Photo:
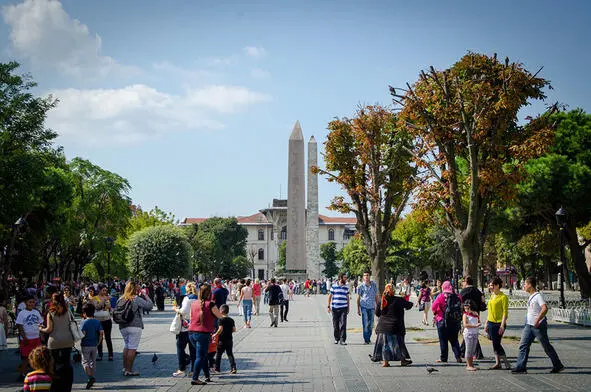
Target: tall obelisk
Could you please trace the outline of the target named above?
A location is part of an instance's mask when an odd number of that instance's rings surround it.
[[[299,121],[297,121],[294,127],[289,140],[288,155],[288,196],[287,219],[287,233],[286,266],[286,270],[298,270],[304,273],[307,266],[306,257],[305,204],[305,166],[304,143],[302,132]]]
[[[307,183],[307,217],[306,215],[307,224],[306,228],[307,232],[307,240],[306,244],[307,250],[307,274],[309,278],[315,279],[319,279],[321,275],[320,261],[319,234],[318,199],[318,175],[312,172],[312,168],[317,166],[317,143],[313,135],[308,142],[308,160]]]

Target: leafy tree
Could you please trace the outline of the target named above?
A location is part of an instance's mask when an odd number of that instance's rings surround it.
[[[498,61],[497,57],[469,52],[449,69],[438,71],[431,67],[428,72],[421,72],[418,81],[401,93],[390,87],[395,102],[403,107],[398,119],[412,135],[416,145],[413,155],[415,164],[421,169],[423,184],[417,196],[418,203],[424,208],[442,207],[447,222],[457,241],[462,255],[464,275],[476,276],[479,251],[480,234],[484,226],[486,213],[494,202],[513,199],[516,182],[520,180],[524,161],[542,155],[552,136],[552,131],[547,114],[529,121],[526,126],[518,126],[517,113],[532,99],[545,99],[543,89],[549,84],[546,80],[526,70],[522,64]]]
[[[330,242],[320,245],[320,256],[325,262],[323,271],[322,272],[325,276],[331,278],[336,276],[339,272],[339,267],[338,262],[342,257],[340,251],[337,251],[335,242]]]
[[[328,124],[329,133],[325,145],[325,154],[326,170],[315,168],[314,171],[326,175],[329,182],[338,182],[346,191],[350,199],[346,201],[344,196],[336,197],[332,202],[330,208],[343,213],[354,213],[357,219],[356,227],[362,238],[372,263],[372,273],[381,292],[385,285],[385,272],[384,268],[387,248],[391,234],[411,194],[414,170],[410,163],[410,154],[411,140],[404,129],[396,125],[396,117],[391,110],[378,106],[366,106],[358,108],[354,118],[335,119]]]
[[[568,223],[565,232],[572,260],[578,279],[582,297],[587,298],[591,297],[591,277],[585,262],[584,250],[591,242],[591,237],[587,236],[579,242],[579,235],[584,235],[591,219],[591,115],[584,113],[581,109],[569,112],[555,114],[549,118],[557,124],[554,143],[546,155],[530,161],[526,164],[527,178],[520,186],[518,196],[519,204],[527,214],[542,217],[546,223],[556,228],[555,213],[562,205],[568,212]]]
[[[166,225],[161,225],[146,228],[133,234],[128,241],[128,246],[129,252],[127,261],[132,275],[142,279],[165,278],[170,278],[190,275],[190,258],[192,251],[191,247],[184,234],[179,228]]]
[[[341,252],[343,261],[342,269],[347,272],[351,276],[360,276],[366,271],[371,269],[371,261],[367,253],[367,250],[362,239],[358,236],[354,236],[344,247]]]
[[[235,274],[237,270],[242,271],[240,264],[244,260],[235,258],[242,255],[246,259],[246,248],[248,232],[243,226],[239,225],[236,218],[225,218],[215,217],[206,220],[190,230],[192,234],[189,238],[195,252],[195,269],[200,273],[208,277],[220,276],[224,278],[236,278]],[[234,266],[234,261],[238,262],[239,266]],[[243,276],[248,275],[242,273],[238,276]]]
[[[278,249],[277,271],[278,274],[283,274],[286,268],[286,251],[287,241],[282,241],[279,246]]]
[[[147,227],[162,225],[173,225],[175,222],[175,218],[172,213],[168,213],[156,206],[149,211],[145,211],[139,206],[131,206],[132,214],[127,230],[128,236]]]
[[[7,291],[7,281],[11,266],[9,258],[13,252],[15,244],[13,225],[19,217],[30,218],[32,211],[44,205],[42,197],[48,194],[43,190],[51,186],[51,167],[64,161],[60,149],[55,149],[52,144],[57,134],[44,126],[48,111],[55,106],[56,102],[52,97],[42,98],[33,96],[30,92],[36,85],[29,76],[15,74],[19,66],[16,62],[0,63],[0,243],[5,252],[0,253],[0,290]]]

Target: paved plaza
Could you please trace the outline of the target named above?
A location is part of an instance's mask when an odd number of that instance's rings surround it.
[[[507,371],[484,370],[477,372],[466,372],[463,365],[451,363],[441,366],[434,363],[439,354],[436,329],[421,325],[421,314],[414,308],[406,313],[407,345],[414,362],[409,368],[382,368],[379,363],[368,361],[373,346],[364,345],[361,333],[361,318],[353,311],[349,316],[347,346],[333,345],[331,320],[325,309],[327,296],[319,295],[308,299],[298,295],[290,304],[289,322],[279,324],[279,328],[269,328],[270,322],[266,310],[262,316],[254,316],[253,329],[240,329],[235,335],[235,354],[239,373],[231,376],[225,356],[222,365],[222,374],[213,376],[213,382],[205,386],[191,386],[189,378],[174,378],[170,376],[177,368],[175,337],[168,330],[172,315],[170,309],[163,313],[154,312],[145,318],[146,326],[139,349],[141,352],[136,361],[136,369],[142,373],[139,378],[124,378],[121,374],[122,363],[121,358],[122,340],[118,330],[114,329],[115,362],[98,362],[97,383],[92,390],[169,391],[406,391],[472,391],[481,390],[526,391],[591,391],[591,329],[552,322],[549,329],[550,338],[566,367],[562,374],[549,374],[551,364],[538,343],[533,343],[527,375],[513,375]],[[0,353],[0,391],[17,391],[23,386],[15,381],[19,357],[15,353],[16,341],[12,337],[8,351]],[[510,318],[504,345],[511,360],[516,357],[524,310],[510,310]],[[76,364],[74,390],[84,390],[86,380],[80,364]],[[489,341],[483,340],[483,350],[487,358],[479,364],[486,370],[492,363],[492,349]],[[230,311],[239,328],[243,325],[233,302]],[[424,364],[435,367],[440,371],[429,375]],[[160,358],[154,367],[151,360],[154,353]]]

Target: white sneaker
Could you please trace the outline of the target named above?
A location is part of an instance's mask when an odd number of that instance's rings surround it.
[[[180,370],[178,370],[171,375],[174,377],[185,377],[186,373],[187,372]]]

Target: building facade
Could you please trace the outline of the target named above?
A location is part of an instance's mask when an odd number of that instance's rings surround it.
[[[272,207],[260,211],[252,215],[237,217],[238,223],[246,228],[248,232],[246,250],[247,258],[253,262],[254,266],[253,274],[255,278],[266,279],[273,277],[275,273],[279,254],[278,249],[280,244],[288,238],[289,234],[287,230],[287,201],[274,199]],[[318,214],[318,226],[319,248],[323,243],[335,242],[338,250],[343,248],[355,234],[356,218],[346,217],[330,217]],[[208,218],[185,218],[180,225],[200,224]],[[319,262],[318,271],[323,271],[323,261]]]

